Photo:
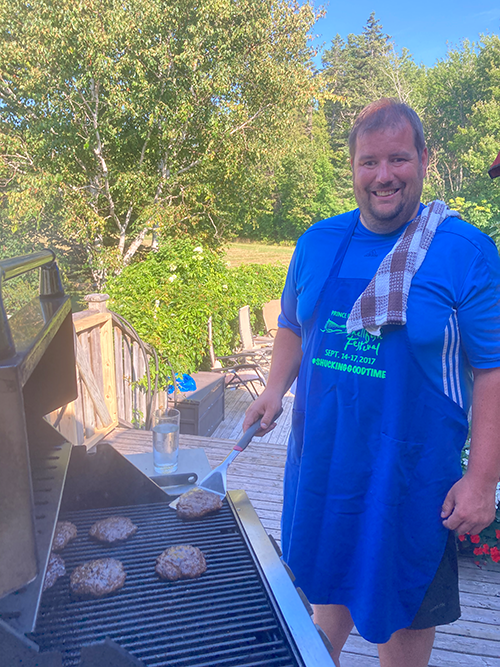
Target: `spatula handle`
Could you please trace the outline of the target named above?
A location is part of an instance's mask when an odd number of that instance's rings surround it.
[[[234,447],[233,449],[239,452],[243,451],[248,445],[260,427],[261,419],[258,419],[255,423],[250,426],[241,438]],[[274,423],[282,413],[284,409],[280,408],[273,418],[272,423]]]

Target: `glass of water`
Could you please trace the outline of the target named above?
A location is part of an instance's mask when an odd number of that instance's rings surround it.
[[[176,471],[178,463],[180,416],[180,412],[176,409],[171,408],[167,410],[156,410],[153,419],[153,459],[155,472],[161,474],[167,474]]]

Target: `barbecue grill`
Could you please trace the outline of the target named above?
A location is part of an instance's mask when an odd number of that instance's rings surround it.
[[[171,497],[109,445],[103,444],[88,452],[85,447],[71,446],[43,417],[76,397],[76,380],[70,303],[62,288],[53,252],[46,251],[0,263],[0,667],[140,667],[258,667],[323,667],[333,664],[305,606],[243,491],[230,491],[219,514],[183,523],[169,506]],[[128,577],[123,588],[111,595],[97,600],[74,599],[69,592],[69,573],[81,562],[109,556],[122,561]],[[168,546],[190,543],[205,552],[208,570],[197,580],[160,581],[154,573],[155,558]],[[41,271],[40,296],[8,320],[1,299],[2,281],[40,267]],[[78,527],[78,537],[62,551],[68,573],[42,594],[42,588],[57,520],[70,520]],[[135,536],[118,546],[106,547],[88,540],[88,530],[96,520],[118,514],[129,517],[139,528]]]

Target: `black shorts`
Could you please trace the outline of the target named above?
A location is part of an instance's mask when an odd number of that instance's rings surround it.
[[[461,613],[459,599],[457,550],[455,533],[450,530],[444,553],[436,574],[429,587],[422,603],[409,629],[423,629],[454,622],[460,617]]]

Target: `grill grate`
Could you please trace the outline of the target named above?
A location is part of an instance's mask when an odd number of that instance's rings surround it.
[[[295,667],[299,665],[262,582],[256,565],[226,500],[218,515],[193,522],[181,522],[167,504],[140,505],[65,513],[63,518],[77,524],[78,538],[63,551],[67,574],[43,594],[33,638],[43,652],[57,650],[63,653],[63,667],[78,666],[81,647],[109,637],[142,661],[148,667]],[[123,563],[127,576],[125,586],[114,594],[99,600],[73,600],[69,591],[69,575],[76,566],[86,561],[106,556],[116,558]],[[207,559],[207,571],[200,579],[172,582],[160,581],[154,571],[156,557],[166,548],[176,544],[191,544],[200,548]],[[108,547],[89,541],[88,530],[96,520],[117,514],[129,517],[139,528],[137,534],[121,546]]]

